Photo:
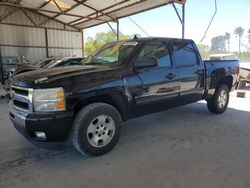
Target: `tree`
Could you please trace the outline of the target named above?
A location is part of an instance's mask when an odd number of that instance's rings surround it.
[[[250,46],[250,29],[249,27],[248,34],[248,42]]]
[[[85,54],[88,55],[95,51],[98,48],[104,45],[105,44],[116,41],[116,35],[111,31],[107,32],[101,32],[96,34],[95,37],[95,38],[90,37],[88,38],[86,43],[85,44]],[[120,32],[119,34],[120,36],[120,40],[124,40],[128,39],[133,37],[129,35],[124,35],[124,34]]]
[[[230,37],[231,37],[230,33],[226,32],[224,37],[225,37],[226,42],[227,40],[227,51],[230,52]]]
[[[208,56],[209,46],[204,44],[198,44],[197,46],[203,59],[206,59]]]
[[[211,39],[211,51],[223,51],[227,50],[225,48],[225,37],[221,35],[214,37]]]
[[[234,32],[234,33],[236,36],[237,38],[238,36],[239,44],[239,53],[241,53],[241,39],[244,33],[244,28],[240,27],[237,27]]]

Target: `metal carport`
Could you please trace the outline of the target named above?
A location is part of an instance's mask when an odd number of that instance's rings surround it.
[[[119,19],[138,13],[152,9],[169,4],[172,4],[182,25],[182,35],[184,38],[184,9],[186,0],[101,0],[31,0],[0,0],[0,61],[7,57],[15,57],[17,58],[24,57],[31,60],[36,59],[40,59],[53,56],[78,56],[83,55],[83,29],[88,28],[105,23],[112,22],[117,23],[117,35],[119,30]],[[175,6],[175,3],[182,4],[182,17],[178,12]]]

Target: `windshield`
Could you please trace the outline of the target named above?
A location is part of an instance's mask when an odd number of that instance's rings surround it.
[[[113,43],[105,45],[97,50],[97,51],[88,57],[83,63],[86,65],[97,65],[116,66],[121,65],[124,61],[130,54],[134,48],[138,43],[139,42],[127,42],[123,41],[121,42]]]
[[[49,68],[55,64],[57,64],[61,62],[63,60],[52,60],[51,62],[44,66],[42,67],[45,68]]]
[[[52,68],[62,66],[67,66],[78,65],[82,65],[81,60],[82,62],[83,58],[65,58],[67,59],[56,60],[52,61],[48,64],[45,66],[43,67],[46,68]]]
[[[30,65],[32,66],[36,66],[42,63],[43,61],[42,60],[38,60],[38,61],[31,62]]]
[[[45,60],[35,65],[37,66],[35,67],[42,68],[48,64],[52,61],[54,60],[50,59],[47,59],[49,60]]]

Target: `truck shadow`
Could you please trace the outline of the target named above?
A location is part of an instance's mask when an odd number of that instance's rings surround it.
[[[72,148],[64,150],[56,151],[42,149],[27,143],[25,140],[20,138],[18,145],[23,144],[18,148],[11,150],[9,147],[9,152],[3,153],[0,154],[0,170],[1,172],[19,169],[24,169],[31,165],[41,164],[46,168],[50,168],[51,163],[64,164],[73,163],[76,165],[87,163],[93,163],[97,161],[101,158],[106,159],[110,157],[120,158],[125,161],[126,155],[123,153],[127,152],[130,145],[137,144],[147,144],[149,148],[148,140],[156,142],[162,139],[177,139],[174,134],[185,131],[185,136],[190,137],[189,133],[198,129],[205,128],[209,126],[213,127],[217,126],[217,129],[220,129],[220,124],[224,122],[225,125],[225,118],[229,122],[228,126],[232,127],[236,125],[240,116],[241,121],[249,122],[249,112],[228,108],[224,114],[218,115],[214,115],[208,112],[205,103],[198,102],[190,105],[183,106],[178,108],[157,113],[130,120],[124,123],[121,138],[116,148],[106,155],[98,157],[91,157],[83,156]],[[133,153],[137,151],[129,151]],[[225,129],[224,125],[223,129]]]
[[[120,143],[124,144],[127,142],[132,142],[142,138],[142,136],[146,136],[151,137],[152,134],[162,135],[162,131],[167,136],[176,138],[170,133],[178,134],[178,132],[186,132],[187,134],[191,131],[195,132],[198,129],[202,129],[206,130],[211,128],[216,131],[221,131],[225,133],[227,128],[233,129],[237,129],[237,124],[242,124],[246,125],[249,120],[250,111],[245,111],[228,107],[225,113],[221,114],[213,114],[208,111],[207,107],[206,102],[199,102],[183,106],[177,108],[164,111],[141,117],[125,122]]]

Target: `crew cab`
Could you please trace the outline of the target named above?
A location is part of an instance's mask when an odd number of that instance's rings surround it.
[[[43,147],[56,148],[71,144],[82,154],[95,155],[101,155],[110,151],[117,143],[120,136],[122,122],[132,118],[203,100],[207,101],[208,110],[213,113],[220,114],[226,110],[229,100],[229,92],[235,89],[238,83],[239,71],[239,60],[213,61],[202,61],[201,57],[195,44],[192,40],[167,38],[141,38],[106,44],[84,60],[83,65],[77,66],[52,68],[48,70],[37,70],[15,76],[12,80],[11,87],[11,100],[9,104],[9,110],[10,118],[17,130],[23,134],[29,141]]]

